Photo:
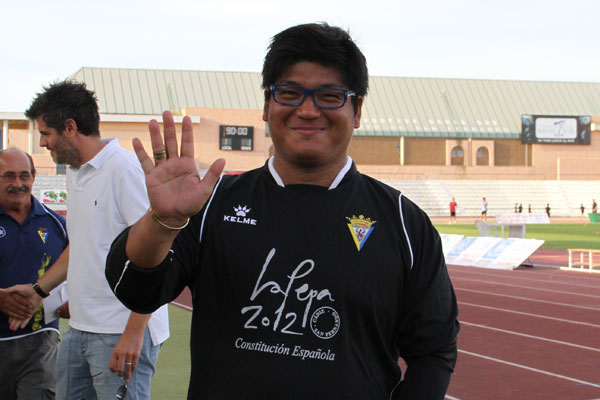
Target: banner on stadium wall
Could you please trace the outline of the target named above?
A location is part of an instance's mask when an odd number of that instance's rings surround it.
[[[64,216],[66,215],[67,201],[67,194],[66,190],[60,189],[44,189],[40,191],[39,201],[53,210]]]
[[[504,225],[517,224],[549,224],[550,222],[548,215],[545,213],[507,213],[503,214],[497,214],[496,219],[497,223]]]
[[[535,239],[506,238],[492,237],[465,237],[455,245],[446,255],[446,263],[451,265],[472,266],[487,268],[502,269],[515,269],[530,257],[537,249],[543,245],[544,241]]]
[[[45,204],[67,204],[67,194],[66,190],[57,189],[51,190],[40,190],[40,201]]]
[[[523,144],[578,144],[589,145],[591,142],[591,116],[552,116],[530,115],[521,115],[522,129],[521,139]]]

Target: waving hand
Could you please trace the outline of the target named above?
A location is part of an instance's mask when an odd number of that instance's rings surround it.
[[[175,126],[171,112],[165,110],[163,114],[164,128],[164,138],[161,134],[158,122],[154,119],[149,123],[149,128],[154,161],[149,157],[139,139],[134,139],[133,146],[146,176],[146,181],[149,199],[153,212],[159,220],[171,226],[180,226],[191,216],[198,212],[208,199],[226,163],[223,159],[216,160],[211,166],[203,179],[199,176],[194,159],[194,152],[193,133],[191,119],[187,116],[183,118],[181,141],[181,148],[179,152]]]

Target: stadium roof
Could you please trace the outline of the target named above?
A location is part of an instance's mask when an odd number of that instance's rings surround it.
[[[486,80],[431,78],[381,77],[371,76],[369,93],[364,104],[360,128],[354,133],[360,136],[482,138],[520,138],[522,114],[551,115],[583,115],[600,116],[600,83]],[[241,72],[93,68],[84,67],[70,77],[83,82],[97,94],[101,112],[108,114],[160,114],[166,108],[177,112],[187,108],[262,109],[263,98],[260,73]]]

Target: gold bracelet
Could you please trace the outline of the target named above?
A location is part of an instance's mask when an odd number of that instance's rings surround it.
[[[151,214],[152,219],[162,227],[168,230],[173,231],[179,231],[183,229],[189,224],[190,218],[188,217],[186,221],[182,226],[178,227],[169,226],[161,221],[160,220],[156,215],[152,209],[151,207],[149,210]]]

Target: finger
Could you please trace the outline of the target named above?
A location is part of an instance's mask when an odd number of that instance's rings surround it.
[[[186,115],[183,119],[182,126],[181,149],[180,155],[183,157],[187,157],[194,158],[193,128],[193,125],[190,117]]]
[[[133,364],[130,362],[126,362],[124,366],[124,370],[123,379],[128,382],[130,379],[131,374],[133,370]]]
[[[158,152],[164,150],[165,148],[162,135],[161,134],[159,123],[154,118],[148,124],[150,134],[151,146],[153,152]]]
[[[134,150],[143,170],[146,175],[150,173],[154,169],[154,164],[146,152],[141,142],[138,138],[134,138],[132,143]]]
[[[17,323],[17,319],[13,317],[9,317],[9,328],[11,331],[15,331],[18,327]]]
[[[30,318],[25,318],[27,319],[23,319],[21,324],[20,325],[20,329],[24,329],[26,327],[29,322]]]
[[[151,149],[153,153],[153,164],[157,165],[160,160],[161,159],[157,159],[157,154],[161,154],[161,153],[165,154],[166,159],[166,150],[161,133],[159,123],[154,119],[149,122],[149,128],[151,143]]]
[[[18,317],[23,318],[29,316],[29,313],[33,313],[33,307],[28,303],[24,304],[15,299],[15,300],[8,303],[8,307],[10,315],[11,314],[18,315]]]
[[[177,157],[178,153],[176,133],[176,129],[173,117],[171,111],[165,111],[163,114],[163,120],[164,138],[165,148],[167,152],[167,157]]]
[[[225,160],[221,158],[214,161],[209,168],[202,181],[206,185],[212,190],[218,181],[223,170],[225,165]]]
[[[33,312],[33,307],[29,301],[20,295],[14,294],[16,295],[12,296],[12,301],[13,299],[16,308],[25,312]]]
[[[134,355],[132,361],[131,359],[132,365],[131,372],[135,371],[136,370],[139,359],[139,355],[137,356]]]
[[[23,310],[15,308],[13,308],[8,314],[8,315],[20,320],[27,318],[28,318],[34,313],[27,310]]]
[[[109,361],[109,368],[111,372],[119,374],[119,368],[120,364],[119,359],[115,350],[113,350],[112,354],[111,352],[111,357]]]

